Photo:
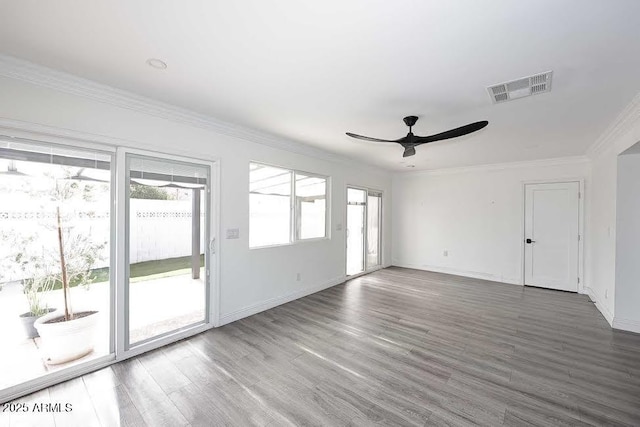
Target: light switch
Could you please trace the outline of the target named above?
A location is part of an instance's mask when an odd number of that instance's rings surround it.
[[[342,229],[342,225],[343,224],[339,223],[337,224],[336,225],[336,231],[341,231]]]
[[[226,230],[226,238],[229,239],[238,239],[239,237],[239,228],[230,228]]]

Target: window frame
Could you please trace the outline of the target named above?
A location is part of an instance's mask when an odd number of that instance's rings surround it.
[[[251,170],[251,164],[285,170],[291,175],[290,205],[289,232],[289,241],[285,243],[279,243],[267,245],[251,246],[250,240],[251,226],[251,205],[249,200],[249,239],[249,250],[296,245],[302,243],[313,242],[331,239],[330,217],[331,209],[331,177],[326,175],[275,165],[258,161],[249,160],[249,177]],[[301,219],[301,209],[298,209],[296,198],[296,175],[303,175],[307,177],[319,178],[325,180],[325,231],[324,236],[303,239],[299,238]],[[248,195],[250,199],[252,193],[249,189]],[[249,179],[249,186],[251,181]]]

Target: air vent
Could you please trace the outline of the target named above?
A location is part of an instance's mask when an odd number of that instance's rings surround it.
[[[529,96],[551,91],[552,71],[518,79],[488,87],[487,89],[493,103],[500,103]]]
[[[503,93],[501,94],[495,95],[495,102],[499,102],[506,101],[508,100],[508,96],[507,93]]]
[[[497,95],[506,93],[506,89],[505,85],[498,85],[500,86],[495,86],[491,88],[492,91],[494,95]]]

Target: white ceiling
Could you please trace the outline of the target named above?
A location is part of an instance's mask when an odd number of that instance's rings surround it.
[[[90,1],[78,0],[7,0],[0,2],[0,52],[203,113],[225,121],[271,133],[389,169],[406,170],[403,161],[416,165],[416,170],[582,155],[640,89],[640,1],[636,0],[446,0],[385,1],[357,0],[302,1],[298,0],[179,1],[169,0]],[[417,155],[403,160],[400,145],[362,142],[343,135],[347,131],[385,139],[397,139],[408,132],[401,119],[408,114],[421,117],[413,132],[423,136],[479,120],[489,120],[489,126],[476,134],[417,147]],[[555,71],[552,92],[493,106],[485,86],[549,70]],[[169,67],[161,72],[144,64],[151,57],[163,59]]]

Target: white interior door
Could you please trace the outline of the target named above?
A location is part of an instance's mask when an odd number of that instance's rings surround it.
[[[579,182],[563,182],[561,183],[529,184],[525,185],[525,285],[577,292],[578,288],[579,242]]]

